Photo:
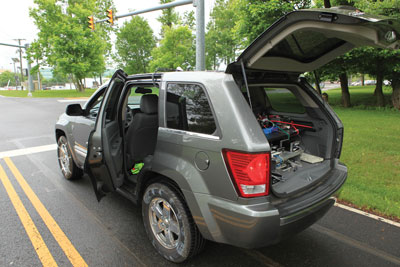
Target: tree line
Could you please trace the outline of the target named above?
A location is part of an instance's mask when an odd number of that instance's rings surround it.
[[[113,61],[130,74],[180,68],[184,70],[193,70],[195,66],[195,21],[193,11],[180,14],[173,9],[164,9],[158,19],[162,25],[161,32],[156,36],[146,19],[140,16],[134,16],[119,28],[104,24],[97,24],[94,32],[87,27],[87,16],[94,15],[96,19],[103,19],[107,8],[112,7],[116,13],[112,0],[88,0],[84,1],[70,0],[33,0],[36,6],[30,10],[30,14],[39,30],[38,39],[32,44],[29,54],[33,60],[53,67],[55,72],[71,77],[79,90],[83,90],[82,78],[89,76],[95,76],[104,71],[107,62]],[[400,0],[381,0],[377,1],[361,0],[216,0],[210,14],[210,19],[206,27],[206,69],[216,70],[234,61],[241,51],[274,22],[286,13],[295,10],[315,7],[319,8],[342,5],[349,5],[371,14],[382,15],[400,19]],[[354,74],[361,74],[375,77],[377,82],[374,95],[378,106],[386,105],[382,89],[384,80],[389,80],[393,89],[391,104],[400,110],[400,52],[367,47],[355,49],[308,75],[315,79],[317,90],[320,80],[340,80],[342,91],[342,104],[346,107],[352,106],[348,86],[348,76]],[[114,51],[110,42],[110,35],[113,31],[116,35]],[[167,3],[173,0],[161,0],[160,3]]]

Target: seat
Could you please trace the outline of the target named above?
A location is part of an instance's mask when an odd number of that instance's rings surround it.
[[[125,150],[127,154],[127,165],[130,169],[135,163],[143,161],[145,157],[154,153],[157,140],[158,126],[158,96],[153,94],[146,94],[142,96],[140,103],[140,112],[135,115],[131,124],[128,129],[126,135]]]

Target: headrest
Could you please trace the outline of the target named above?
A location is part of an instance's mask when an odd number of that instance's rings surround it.
[[[154,94],[146,94],[141,97],[140,106],[141,113],[142,112],[146,114],[156,114],[158,111],[158,96]]]

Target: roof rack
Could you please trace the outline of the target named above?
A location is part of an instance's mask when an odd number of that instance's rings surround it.
[[[162,73],[148,73],[144,74],[138,74],[130,75],[128,76],[128,80],[142,80],[149,79],[153,80],[157,79],[161,79],[162,75]]]

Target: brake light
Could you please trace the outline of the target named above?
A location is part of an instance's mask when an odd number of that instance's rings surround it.
[[[227,150],[223,150],[223,155],[229,172],[238,192],[241,197],[249,197],[264,196],[269,194],[270,168],[270,153],[247,153]]]

